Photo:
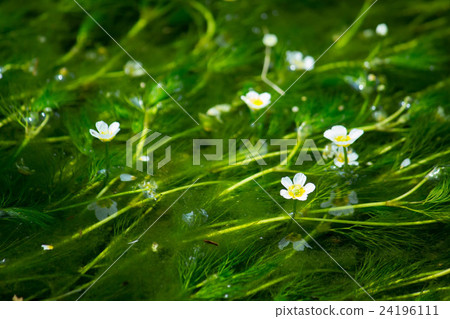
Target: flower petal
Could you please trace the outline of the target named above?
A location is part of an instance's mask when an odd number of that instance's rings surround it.
[[[280,191],[280,195],[286,199],[290,199],[292,198],[289,194],[287,190],[283,189]]]
[[[314,58],[310,56],[306,56],[303,61],[304,63],[304,68],[307,70],[312,70],[314,67],[315,62]]]
[[[337,157],[333,159],[335,160],[334,161],[335,167],[336,165],[339,169],[340,168],[344,165],[344,161],[340,162],[342,161],[339,161]]]
[[[336,125],[331,128],[331,129],[335,135],[336,136],[346,136],[347,134],[347,130],[344,126],[340,125]]]
[[[132,175],[128,174],[121,174],[120,176],[120,180],[124,182],[132,181],[136,179],[136,177]]]
[[[316,187],[315,186],[313,183],[309,183],[305,185],[304,188],[306,194],[308,194],[314,191]]]
[[[301,201],[303,201],[307,200],[307,196],[308,196],[306,193],[306,192],[300,197],[294,198]]]
[[[358,159],[358,157],[359,157],[357,153],[353,152],[349,153],[348,152],[347,157],[349,162],[352,161],[354,161]]]
[[[332,201],[330,200],[327,201],[320,204],[321,209],[322,208],[327,208],[332,206]]]
[[[292,180],[288,177],[284,177],[281,179],[281,183],[284,187],[288,188],[293,185]]]
[[[352,204],[357,204],[358,202],[357,193],[355,191],[351,191],[348,196],[349,203]]]
[[[305,247],[312,249],[312,247],[303,239],[301,239],[301,240],[293,242],[293,249],[297,251],[304,251]]]
[[[293,182],[295,185],[299,185],[303,187],[304,183],[305,185],[306,179],[307,179],[305,174],[301,173],[297,173],[294,177]]]
[[[98,138],[100,138],[100,136],[98,132],[92,129],[89,130],[89,131],[92,136]]]
[[[364,131],[360,129],[352,129],[349,134],[349,135],[352,140],[356,140],[357,139],[362,135],[363,135]]]
[[[334,142],[334,139],[336,135],[335,132],[330,129],[329,129],[325,131],[323,135],[324,135],[324,137]]]
[[[259,98],[263,101],[265,102],[270,101],[271,97],[271,94],[266,92],[261,94],[260,94]]]
[[[258,98],[259,96],[260,95],[256,92],[254,91],[250,91],[244,96],[248,99]]]
[[[120,123],[118,122],[113,122],[109,127],[109,134],[113,136],[114,136],[119,132],[120,128],[119,129]]]
[[[108,131],[108,127],[107,123],[106,123],[103,121],[100,121],[96,122],[96,127],[99,133],[106,132]]]
[[[289,245],[290,241],[289,241],[284,238],[283,239],[282,238],[278,244],[278,248],[281,250],[282,250],[287,246]]]

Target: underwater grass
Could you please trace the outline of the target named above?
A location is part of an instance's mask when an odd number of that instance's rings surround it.
[[[372,2],[368,1],[261,1],[255,3],[224,1],[80,1],[83,7],[152,75],[131,76],[124,68],[130,57],[71,0],[55,1],[46,0],[22,5],[16,1],[2,1],[0,10],[0,300],[11,300],[14,295],[29,300],[120,300],[370,300],[368,294],[376,300],[450,300],[449,210],[450,106],[448,1],[382,2],[375,4],[289,91],[285,91],[302,73],[289,71],[285,56],[290,49],[318,58]],[[242,147],[238,148],[235,165],[228,165],[229,148],[225,149],[224,160],[192,165],[192,138],[249,139],[253,144],[259,139],[312,139],[321,153],[328,143],[322,132],[337,124],[365,130],[355,147],[360,165],[338,170],[331,160],[294,165],[301,148],[292,145],[284,152],[269,146],[262,156],[268,165],[262,166]],[[126,166],[125,141],[146,128],[171,137],[172,161],[150,176]],[[298,205],[295,219],[311,236],[304,234],[283,211],[292,212],[293,202],[279,196],[281,178],[303,172],[317,189]],[[271,93],[274,101],[281,89],[287,93],[263,115],[250,111],[240,98],[251,89]],[[88,133],[99,120],[120,122],[120,132],[109,144],[105,157],[105,145]],[[292,245],[280,250],[278,245],[291,231],[302,236],[312,248],[295,252]],[[99,221],[90,207],[91,203],[117,203],[117,212]],[[267,31],[277,35],[279,43],[270,50],[270,60],[260,77],[267,54],[261,41]],[[348,193],[355,192],[359,202],[352,204],[353,213],[347,216],[334,216],[348,205]],[[231,107],[218,118],[207,114],[210,107],[226,103]],[[311,235],[367,292],[354,283],[312,239]],[[388,35],[381,37],[372,31],[382,22],[389,27]],[[322,207],[333,191],[338,207]],[[124,183],[119,177],[126,172],[137,179]],[[142,188],[142,182],[156,183],[158,189]],[[285,165],[280,165],[280,156],[288,155]],[[406,157],[412,164],[399,169]],[[54,250],[43,250],[40,245],[52,245]],[[177,104],[194,117],[193,121]]]

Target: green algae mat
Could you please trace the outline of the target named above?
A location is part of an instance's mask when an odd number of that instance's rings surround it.
[[[450,198],[450,92],[449,88],[450,8],[449,1],[233,1],[69,0],[3,1],[0,8],[0,300],[450,300],[449,210]]]

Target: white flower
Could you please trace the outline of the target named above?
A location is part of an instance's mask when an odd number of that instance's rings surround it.
[[[297,113],[299,111],[299,107],[297,106],[293,106],[291,110],[292,110],[293,113]]]
[[[310,56],[305,56],[304,58],[302,53],[298,51],[287,51],[286,54],[286,59],[289,64],[289,69],[293,71],[298,70],[312,70],[314,66],[315,62],[314,58]]]
[[[277,44],[278,40],[277,36],[274,34],[265,34],[263,38],[263,42],[265,46],[272,47],[273,47]]]
[[[112,215],[118,211],[117,207],[117,203],[114,201],[109,199],[105,199],[100,201],[89,204],[87,207],[88,210],[94,210],[97,218],[100,221],[107,218],[108,216]]]
[[[217,118],[217,120],[221,121],[221,117],[222,113],[226,113],[230,112],[231,108],[232,107],[228,104],[220,104],[208,109],[208,110],[206,114],[209,116]]]
[[[334,163],[336,166],[340,168],[345,165],[345,157],[344,148],[333,145],[333,146],[335,150],[334,155],[335,153]],[[348,150],[347,155],[348,166],[349,165],[358,166],[359,164],[356,160],[358,159],[359,155],[351,150]]]
[[[330,140],[335,144],[339,146],[347,147],[350,145],[364,133],[364,131],[360,129],[352,129],[347,135],[347,130],[344,126],[340,125],[336,125],[329,129],[324,132],[324,137]]]
[[[48,245],[44,244],[40,246],[43,248],[41,249],[46,250],[53,250],[54,248],[54,246],[52,245]]]
[[[103,142],[108,142],[112,140],[120,130],[119,126],[120,126],[119,122],[114,122],[109,126],[103,121],[99,121],[96,123],[96,127],[98,131],[98,132],[92,129],[89,131],[91,135],[99,139]]]
[[[128,174],[121,174],[120,176],[120,180],[124,182],[132,181],[136,179],[136,177],[132,175]]]
[[[411,160],[408,158],[407,158],[403,160],[400,166],[400,169],[404,168],[410,165],[411,164]]]
[[[375,32],[371,29],[366,29],[364,30],[363,31],[363,35],[365,38],[369,38],[373,37],[374,33]]]
[[[145,71],[142,66],[141,63],[130,60],[124,66],[124,73],[132,77],[137,77],[141,76],[145,74]]]
[[[337,150],[334,144],[329,143],[329,144],[326,145],[323,151],[322,156],[326,159],[330,159],[334,157],[335,155],[335,151]]]
[[[245,96],[241,96],[241,99],[247,104],[250,109],[254,110],[258,110],[263,108],[270,104],[271,99],[271,95],[267,92],[260,94],[254,91],[249,91]]]
[[[293,244],[293,249],[297,251],[304,251],[305,248],[309,248],[312,249],[312,247],[308,244],[306,240],[301,238],[302,237],[298,234],[289,234],[289,235],[279,241],[281,242],[278,243],[278,247],[281,251],[291,243]]]
[[[388,32],[388,28],[386,24],[384,23],[380,24],[378,24],[376,28],[376,33],[380,36],[386,36]]]
[[[347,197],[341,198],[336,198],[336,193],[332,190],[328,201],[321,203],[320,208],[330,208],[338,207],[341,209],[333,209],[329,211],[329,214],[336,216],[347,216],[353,214],[354,210],[352,204],[357,204],[358,200],[357,195],[355,191],[350,192]]]
[[[144,190],[144,197],[147,198],[156,199],[156,194],[157,196],[156,190],[158,187],[158,186],[154,180],[149,180],[151,181],[145,181],[140,184],[139,185],[140,188]]]
[[[280,191],[280,195],[287,199],[295,199],[303,201],[307,199],[308,194],[315,190],[315,185],[311,183],[305,184],[306,180],[306,176],[302,173],[297,173],[294,177],[293,181],[288,177],[283,177],[281,180],[282,185],[287,188]]]

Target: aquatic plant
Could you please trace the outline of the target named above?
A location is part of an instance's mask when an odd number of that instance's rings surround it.
[[[448,1],[382,2],[360,1],[260,1],[256,4],[244,1],[143,1],[79,0],[86,13],[74,1],[30,1],[25,5],[9,0],[0,2],[0,235],[0,299],[5,300],[371,300],[450,300],[449,210],[450,108]],[[224,139],[223,158],[215,158],[216,145],[202,145],[201,154],[213,156],[193,166],[193,141],[197,139]],[[295,175],[292,185],[284,178],[285,191],[280,195],[280,178]],[[170,146],[172,159],[158,168]],[[145,169],[148,164],[157,167],[151,177]],[[127,157],[127,141],[133,138],[132,150]],[[323,152],[328,156],[320,162],[315,156]],[[155,133],[155,145],[145,139]],[[105,121],[92,130],[99,118]]]

